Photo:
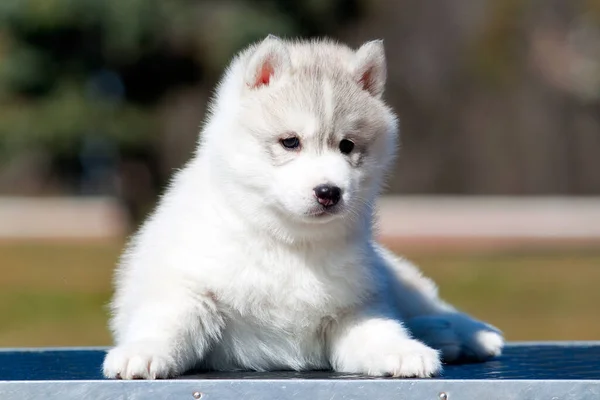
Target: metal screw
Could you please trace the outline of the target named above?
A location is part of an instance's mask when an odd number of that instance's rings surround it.
[[[439,393],[439,399],[442,400],[448,400],[448,396],[447,393],[443,392]]]
[[[194,391],[193,396],[195,399],[199,399],[201,398],[203,394],[200,392],[195,392]]]

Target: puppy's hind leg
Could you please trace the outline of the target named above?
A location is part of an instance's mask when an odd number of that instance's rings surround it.
[[[410,330],[413,336],[434,348],[441,350],[443,361],[448,362],[481,361],[500,355],[504,346],[504,340],[500,331],[496,328],[459,311],[439,298],[437,288],[431,280],[423,276],[417,268],[406,260],[402,260],[386,249],[379,247],[377,251],[390,275],[389,279],[392,283],[392,295],[395,306],[402,317],[406,327]]]

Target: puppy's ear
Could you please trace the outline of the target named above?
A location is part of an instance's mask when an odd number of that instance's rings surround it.
[[[362,89],[368,91],[373,97],[380,98],[384,91],[387,76],[386,61],[383,40],[373,40],[365,43],[356,51],[352,66],[352,71],[355,81],[360,85]]]
[[[245,77],[247,86],[252,89],[272,84],[273,81],[280,78],[290,67],[291,63],[289,53],[284,42],[279,38],[273,35],[268,35],[258,46],[250,58],[247,68]]]

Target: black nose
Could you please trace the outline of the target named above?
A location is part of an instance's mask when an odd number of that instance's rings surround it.
[[[336,186],[325,184],[318,186],[314,188],[314,192],[318,202],[325,207],[329,207],[333,206],[338,203],[341,197],[341,189]]]

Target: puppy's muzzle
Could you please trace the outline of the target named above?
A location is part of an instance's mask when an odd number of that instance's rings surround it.
[[[339,187],[333,185],[325,184],[317,186],[313,189],[317,202],[325,207],[332,207],[336,205],[339,201],[341,197],[342,191]]]

